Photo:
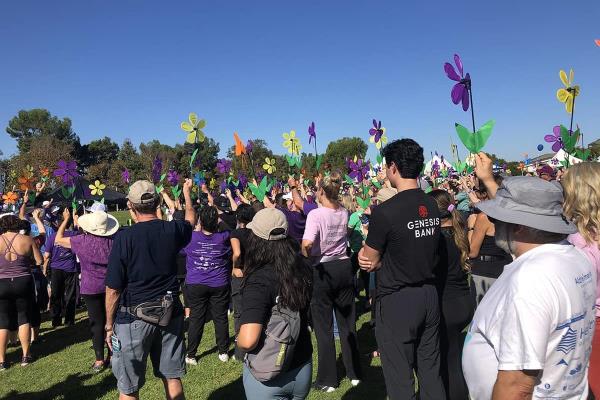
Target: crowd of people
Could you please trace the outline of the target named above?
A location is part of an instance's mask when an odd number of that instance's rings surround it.
[[[344,372],[352,386],[367,385],[362,368],[367,360],[359,347],[356,326],[359,311],[371,310],[372,333],[378,348],[369,357],[380,357],[389,399],[521,399],[536,398],[591,399],[600,392],[600,287],[597,277],[600,266],[600,162],[583,162],[558,173],[550,166],[541,167],[536,176],[506,176],[493,170],[492,161],[485,153],[473,154],[474,173],[423,176],[424,150],[411,138],[389,142],[383,149],[383,170],[368,179],[367,193],[346,181],[338,170],[318,175],[313,186],[291,176],[286,184],[276,186],[262,199],[225,188],[224,193],[212,193],[204,184],[196,191],[191,179],[184,180],[182,200],[172,198],[149,181],[135,181],[127,196],[132,226],[121,226],[102,203],[94,203],[89,209],[75,209],[48,201],[28,203],[26,192],[18,210],[5,212],[0,219],[0,368],[7,369],[6,348],[15,331],[23,351],[21,366],[33,363],[41,315],[49,310],[52,327],[74,324],[78,302],[86,305],[94,353],[93,372],[111,367],[122,399],[136,399],[145,382],[147,359],[151,358],[154,375],[163,381],[167,399],[184,399],[182,379],[187,368],[196,368],[205,325],[212,318],[219,361],[243,363],[243,387],[247,399],[306,399],[310,390],[334,393],[344,377],[338,374],[335,339],[339,339]],[[233,316],[235,343],[229,343],[230,312]],[[361,196],[372,200],[365,208]]]

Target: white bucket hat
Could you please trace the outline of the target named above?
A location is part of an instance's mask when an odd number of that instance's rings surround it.
[[[89,213],[79,217],[78,222],[79,227],[89,234],[105,237],[114,235],[119,230],[119,223],[115,217],[102,211],[98,211]]]

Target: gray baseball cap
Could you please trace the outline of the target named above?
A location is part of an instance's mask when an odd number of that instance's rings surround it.
[[[252,231],[257,236],[266,240],[281,240],[287,238],[288,225],[287,218],[283,212],[275,208],[264,208],[255,214],[253,219],[246,227]]]
[[[529,227],[548,232],[566,234],[572,234],[577,232],[577,227],[563,216],[563,192],[560,186],[536,177],[519,176],[505,178],[502,185],[498,190],[494,199],[478,203],[476,207],[493,219],[505,222]]]
[[[129,187],[129,192],[127,198],[131,203],[136,204],[143,204],[152,203],[156,194],[155,189],[155,185],[147,180],[139,180]],[[143,199],[144,195],[152,195],[147,197]]]

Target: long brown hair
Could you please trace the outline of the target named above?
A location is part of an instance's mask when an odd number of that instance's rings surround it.
[[[451,220],[452,224],[454,241],[461,254],[461,265],[464,271],[470,271],[469,253],[470,249],[465,222],[457,209],[456,211],[454,202],[450,194],[442,190],[432,190],[429,194],[436,201],[441,218]]]

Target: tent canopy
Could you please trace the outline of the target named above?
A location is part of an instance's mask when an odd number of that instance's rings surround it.
[[[74,181],[75,189],[72,200],[65,198],[62,192],[62,188],[66,186],[62,186],[55,189],[51,192],[45,195],[45,199],[53,199],[53,203],[70,202],[74,199],[76,200],[95,201],[99,201],[104,197],[104,203],[108,205],[118,204],[124,207],[127,201],[125,194],[106,188],[103,192],[102,196],[92,195],[90,189],[89,190],[90,181],[82,178],[79,178]]]
[[[568,156],[570,166],[571,165],[583,162],[582,161],[582,160],[578,158],[571,155],[567,155],[567,153],[563,150],[565,149],[560,149],[546,164],[556,168],[556,167],[561,165],[560,162],[562,161],[566,161]],[[555,161],[553,163],[553,160],[557,160]]]
[[[428,161],[425,165],[424,172],[426,174],[430,174],[432,169],[432,167],[435,163],[437,160],[437,162],[440,167],[445,166],[445,168],[450,168],[453,166],[444,158],[443,162],[442,159],[438,155],[434,155],[432,159]]]

